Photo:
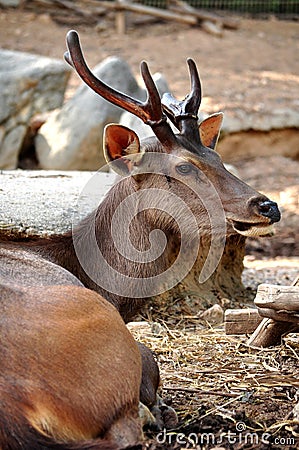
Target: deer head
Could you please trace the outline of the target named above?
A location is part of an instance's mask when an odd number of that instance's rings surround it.
[[[223,212],[228,230],[248,236],[265,235],[271,233],[273,223],[280,220],[280,213],[276,203],[256,191],[227,171],[215,150],[222,122],[222,113],[212,115],[198,124],[198,111],[201,101],[201,84],[194,60],[188,59],[191,84],[191,91],[183,101],[176,100],[171,94],[165,94],[161,99],[145,62],[141,62],[141,72],[148,94],[146,102],[142,102],[117,91],[105,84],[94,76],[85,62],[80,45],[78,34],[74,31],[70,31],[67,36],[68,51],[65,55],[66,61],[74,67],[82,80],[97,93],[110,102],[137,116],[152,128],[155,137],[145,139],[141,143],[135,132],[123,126],[113,124],[106,126],[104,138],[104,151],[107,160],[117,172],[124,176],[133,175],[136,190],[146,189],[155,196],[157,187],[185,200],[196,218],[197,224],[204,231],[207,219],[204,215],[204,209],[208,208],[210,216],[217,216],[220,207]],[[158,222],[166,229],[175,229],[175,222],[169,213],[164,211],[155,216],[155,228]],[[167,119],[171,120],[179,132],[174,133]],[[212,201],[216,194],[219,200],[217,209]],[[218,225],[217,219],[214,223],[216,230]],[[180,207],[172,204],[173,210]]]

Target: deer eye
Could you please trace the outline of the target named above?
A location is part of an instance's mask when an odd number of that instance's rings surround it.
[[[183,175],[187,175],[191,173],[194,169],[192,165],[190,164],[181,164],[177,166],[176,165],[176,170],[179,174]]]

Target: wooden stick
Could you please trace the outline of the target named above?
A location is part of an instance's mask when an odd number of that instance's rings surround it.
[[[299,326],[299,310],[297,314],[292,311],[284,310],[276,311],[272,309],[268,308],[258,308],[259,316],[269,318],[277,321],[294,323],[295,324],[297,323]]]
[[[200,395],[211,395],[227,397],[238,397],[241,395],[238,393],[230,393],[220,392],[208,390],[201,390],[199,389],[174,386],[163,386],[161,387],[165,390],[179,391],[193,393]]]
[[[195,17],[200,20],[213,22],[218,24],[221,23],[223,27],[231,29],[237,29],[239,26],[239,22],[235,19],[222,17],[216,14],[203,10],[195,8],[183,1],[179,0],[169,0],[169,9],[170,9],[176,12],[180,12],[182,14],[191,14]]]
[[[282,336],[287,333],[293,332],[297,332],[299,330],[297,326],[292,323],[286,322],[279,322],[272,319],[265,318],[257,328],[248,341],[247,345],[255,347],[268,347],[278,345],[282,344],[281,343]]]
[[[126,1],[122,1],[121,3],[115,2],[99,1],[99,5],[103,6],[109,9],[118,10],[124,10],[133,12],[141,14],[150,15],[157,17],[164,20],[171,20],[191,25],[195,25],[198,23],[197,18],[191,15],[186,15],[178,14],[168,11],[162,10],[158,8],[150,7],[137,4],[130,3]]]

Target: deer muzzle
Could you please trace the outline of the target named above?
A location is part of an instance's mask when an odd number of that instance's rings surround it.
[[[280,220],[281,216],[277,203],[270,200],[263,196],[259,197],[255,197],[249,200],[247,205],[252,217],[252,220],[245,221],[241,221],[231,220],[234,230],[243,235],[248,236],[259,236],[272,235],[274,231],[273,224]]]
[[[270,220],[270,223],[274,223],[279,221],[281,217],[280,211],[279,211],[277,203],[270,200],[267,200],[260,203],[259,203],[257,207],[260,214]]]

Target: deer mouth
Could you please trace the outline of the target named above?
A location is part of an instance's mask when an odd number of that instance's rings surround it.
[[[259,223],[243,222],[236,221],[232,220],[232,225],[235,231],[242,235],[247,236],[257,237],[258,236],[270,236],[274,234],[274,225],[272,224]]]

